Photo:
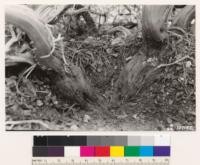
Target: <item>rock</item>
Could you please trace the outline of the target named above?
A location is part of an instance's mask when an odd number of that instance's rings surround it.
[[[79,129],[77,125],[73,124],[75,125],[73,125],[69,128],[73,131],[77,131]]]
[[[132,56],[130,56],[126,58],[126,62],[130,61],[132,58]]]
[[[36,102],[37,106],[41,107],[42,106],[45,104],[40,100],[37,100]]]
[[[102,70],[99,66],[97,69],[98,74],[99,73],[103,71]]]
[[[186,63],[186,67],[189,68],[190,68],[192,64],[191,61],[187,61]]]
[[[137,114],[135,114],[131,117],[134,119],[137,119],[138,118]]]
[[[86,123],[88,123],[91,119],[92,118],[88,115],[84,115],[84,117],[83,121]]]
[[[108,48],[107,50],[106,48],[106,52],[109,54],[111,54],[112,53],[112,49]]]
[[[169,105],[172,105],[173,104],[173,100],[170,99],[169,101]]]
[[[118,54],[116,53],[110,54],[114,57],[118,57]]]
[[[172,119],[168,117],[167,119],[167,123],[171,125],[173,123]]]

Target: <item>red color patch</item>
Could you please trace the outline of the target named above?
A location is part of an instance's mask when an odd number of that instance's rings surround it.
[[[108,146],[99,146],[95,147],[95,156],[98,157],[109,157],[110,155],[110,147]]]

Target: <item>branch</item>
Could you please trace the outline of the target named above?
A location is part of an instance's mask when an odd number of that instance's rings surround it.
[[[154,70],[160,69],[161,68],[171,66],[177,64],[186,59],[192,59],[188,56],[186,56],[184,57],[179,59],[172,63],[166,64],[161,64],[157,66]]]
[[[109,33],[113,33],[118,31],[123,33],[126,39],[127,36],[131,36],[132,34],[129,29],[126,28],[122,26],[118,26],[113,28],[112,28],[107,32]]]
[[[175,62],[167,64],[161,64],[159,65],[155,68],[148,72],[147,76],[145,77],[143,82],[142,83],[141,87],[137,90],[136,95],[138,95],[143,88],[148,79],[152,77],[153,73],[156,73],[154,72],[161,68],[171,66],[177,64],[186,59],[191,59],[191,57],[187,56],[186,56],[182,58],[175,61]]]
[[[12,130],[15,125],[28,124],[34,124],[32,123],[37,124],[38,124],[42,126],[48,130],[51,130],[49,126],[45,123],[43,121],[37,120],[23,120],[21,121],[8,121],[7,120],[6,125],[11,125],[9,128],[9,130]]]
[[[10,50],[12,45],[19,41],[19,40],[21,36],[21,32],[20,32],[16,35],[14,31],[13,25],[9,25],[9,27],[11,35],[11,39],[6,43],[5,47],[5,51],[7,54]]]
[[[69,15],[70,16],[79,14],[83,12],[88,12],[89,11],[88,7],[86,7],[76,10],[65,12],[65,15]]]
[[[31,65],[35,64],[34,59],[33,61],[33,56],[28,52],[24,53],[20,53],[16,56],[12,55],[6,55],[5,60],[5,65],[6,67],[11,66],[17,65],[19,63],[27,63]]]

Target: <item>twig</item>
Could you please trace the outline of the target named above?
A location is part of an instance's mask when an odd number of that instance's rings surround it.
[[[53,41],[53,46],[49,54],[41,56],[40,57],[41,59],[50,57],[54,52],[56,47],[56,42],[61,41],[59,40],[63,40],[63,37],[61,37],[61,33],[60,35],[59,33],[57,38],[54,38],[52,33],[48,26],[46,26]]]
[[[23,74],[22,75],[22,77],[21,75],[17,83],[15,84],[16,86],[17,93],[24,97],[31,97],[31,96],[23,94],[19,89],[19,84],[23,76],[26,74],[26,80],[28,77],[32,72],[35,68],[36,66],[36,64],[35,64],[31,66],[27,69],[26,68],[26,72],[25,70]]]
[[[27,63],[33,65],[34,63],[32,59],[26,57],[16,56],[6,56],[5,59],[5,66],[8,67],[6,66],[11,66],[15,65],[19,63]]]
[[[174,32],[170,30],[167,31],[168,33],[171,33],[172,35],[180,38],[179,41],[178,40],[176,44],[179,44],[181,41],[185,40],[186,42],[188,42],[189,46],[191,45],[191,42],[188,40],[188,36],[187,33],[183,29],[177,27],[173,27],[178,29],[183,30],[181,31],[184,35],[186,37],[186,39],[185,38],[183,38],[183,36],[175,32]],[[182,31],[183,31],[183,32]]]
[[[15,81],[16,90],[17,94],[18,94],[24,97],[30,97],[30,96],[23,94],[19,89],[19,81],[18,83],[16,82]]]
[[[11,39],[6,43],[5,47],[5,51],[7,54],[10,50],[11,46],[17,42],[20,38],[22,33],[21,34],[21,30],[16,36],[13,26],[14,25],[9,25],[9,27],[11,35]]]
[[[74,10],[70,12],[69,11],[64,13],[66,14],[64,15],[69,15],[70,16],[79,14],[83,12],[88,12],[88,10],[89,12],[88,7],[86,7],[76,10]]]
[[[38,65],[35,64],[33,65],[29,68],[29,69],[28,73],[27,73],[25,78],[28,79],[28,77],[36,67]]]
[[[122,26],[118,26],[113,28],[112,28],[107,32],[109,33],[113,33],[119,31],[123,33],[126,39],[127,36],[131,36],[132,34],[130,30]]]
[[[136,95],[138,95],[143,87],[146,81],[151,75],[153,73],[157,70],[161,68],[171,66],[177,64],[186,59],[191,59],[191,57],[187,56],[186,56],[182,58],[175,61],[175,62],[167,64],[161,64],[159,65],[150,72],[151,73],[147,75],[149,76],[146,76],[140,88],[137,90]]]
[[[182,35],[176,33],[171,31],[166,31],[176,37],[180,38],[182,42],[183,38]]]
[[[161,64],[157,66],[154,70],[160,69],[161,68],[171,66],[177,64],[186,59],[192,59],[188,56],[186,56],[184,57],[179,59],[172,63],[166,64]]]
[[[183,29],[179,27],[174,26],[172,27],[171,27],[168,29],[169,31],[176,30],[181,32],[185,35],[187,35],[186,31]]]
[[[6,125],[11,125],[9,128],[9,130],[12,130],[14,126],[24,124],[38,124],[42,126],[48,130],[52,130],[51,129],[47,124],[42,121],[38,120],[24,120],[20,121],[8,121],[7,120]]]

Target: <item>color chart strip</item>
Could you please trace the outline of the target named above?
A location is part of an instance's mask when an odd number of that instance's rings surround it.
[[[34,136],[34,146],[169,146],[170,144],[170,137],[168,136]]]
[[[34,138],[33,157],[169,157],[171,151],[170,144],[170,140],[169,136],[42,136],[35,136]]]
[[[33,147],[33,157],[156,157],[160,157],[170,156],[170,147],[168,146],[102,146],[83,146],[77,147],[79,146],[75,147]]]

